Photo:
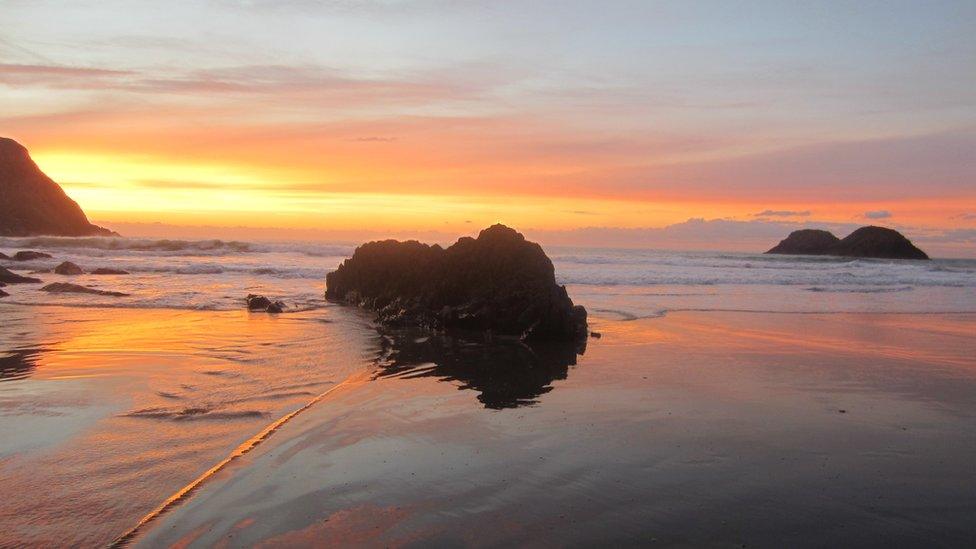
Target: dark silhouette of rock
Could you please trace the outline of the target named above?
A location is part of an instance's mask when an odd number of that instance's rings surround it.
[[[54,293],[78,293],[117,297],[129,296],[126,293],[100,290],[70,283],[51,283],[41,288],[42,291]]]
[[[829,231],[813,229],[794,230],[786,239],[781,241],[778,245],[766,252],[768,254],[816,255],[824,255],[830,247],[841,241]]]
[[[52,258],[53,256],[49,254],[41,252],[33,251],[27,250],[29,251],[19,251],[11,258],[16,261],[29,261],[39,259],[43,259]]]
[[[286,306],[284,302],[280,301],[273,301],[264,296],[253,294],[249,294],[246,299],[248,310],[255,311],[273,313],[282,313]]]
[[[246,299],[248,309],[254,311],[258,310],[263,311],[267,309],[272,304],[271,300],[264,296],[249,294]]]
[[[873,226],[866,226],[858,229],[828,249],[827,254],[849,257],[872,258],[929,260],[928,255],[917,247],[907,238],[897,231],[888,228]]]
[[[54,268],[54,273],[62,275],[78,275],[83,274],[83,270],[77,265],[71,262],[65,261]]]
[[[108,268],[97,268],[89,274],[96,275],[126,275],[130,274],[128,271],[116,269]]]
[[[11,258],[5,254],[1,252],[0,253],[0,260],[10,260]]]
[[[70,199],[58,184],[45,175],[31,159],[27,149],[12,139],[0,137],[0,236],[56,235],[61,236],[118,236],[107,229],[91,224],[77,203]]]
[[[477,239],[465,237],[446,249],[413,241],[401,242],[389,240],[364,244],[335,271],[327,275],[326,299],[357,305],[377,312],[380,323],[392,326],[415,326],[436,330],[484,331],[496,334],[517,336],[525,340],[570,340],[585,338],[587,329],[585,308],[574,305],[564,287],[556,284],[552,263],[538,244],[526,241],[520,233],[501,224],[482,230]]]
[[[0,298],[9,296],[9,294],[2,290],[0,290]]]
[[[26,283],[41,283],[40,279],[30,277],[26,277],[12,272],[4,268],[0,267],[0,282],[9,284]]]
[[[771,254],[816,255],[831,255],[849,257],[893,259],[918,259],[925,260],[930,259],[924,252],[913,245],[911,241],[895,230],[876,226],[860,227],[841,241],[828,231],[807,229],[792,232],[788,237],[766,253]]]

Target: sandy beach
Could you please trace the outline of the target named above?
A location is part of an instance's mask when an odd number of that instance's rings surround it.
[[[976,535],[972,464],[976,456],[975,314],[797,314],[686,312],[632,321],[596,317],[591,327],[602,334],[584,349],[527,349],[503,341],[487,347],[406,332],[377,332],[360,312],[335,306],[276,318],[239,312],[140,310],[120,315],[109,309],[4,306],[3,349],[15,351],[2,362],[0,488],[9,495],[0,505],[4,543],[97,545],[108,543],[267,426],[331,389],[327,395],[201,484],[192,494],[134,533],[137,546],[309,546],[327,544],[472,546],[621,544],[791,546],[922,544],[959,545]]]

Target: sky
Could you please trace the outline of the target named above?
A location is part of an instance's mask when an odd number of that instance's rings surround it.
[[[95,221],[137,232],[162,227],[230,230],[396,234],[412,232],[465,233],[498,221],[541,235],[634,241],[674,226],[718,247],[733,246],[741,226],[763,235],[797,226],[849,227],[878,223],[919,235],[952,254],[970,255],[976,241],[976,13],[975,2],[731,2],[593,2],[218,0],[188,2],[0,0],[0,134],[24,143],[42,170],[59,182]]]

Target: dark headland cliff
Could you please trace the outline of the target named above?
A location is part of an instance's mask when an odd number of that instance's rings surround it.
[[[484,332],[500,335],[516,336],[524,340],[574,340],[587,336],[586,310],[581,306],[574,305],[565,288],[556,283],[553,264],[538,244],[526,240],[522,234],[502,225],[495,225],[482,231],[477,238],[463,237],[448,248],[411,241],[402,242],[390,240],[367,243],[356,249],[353,255],[327,276],[326,299],[360,306],[376,312],[381,324],[393,326],[416,326],[433,330]]]
[[[0,137],[0,236],[26,236],[43,235],[66,236],[114,236],[114,232],[90,223],[79,205],[68,196],[59,185],[43,173],[33,161],[26,148],[12,139]]]
[[[827,231],[810,229],[794,231],[777,245],[765,253],[769,254],[826,255],[848,257],[894,259],[914,259],[925,260],[929,259],[928,255],[917,247],[907,238],[897,231],[888,228],[873,226],[860,227],[842,240]]]

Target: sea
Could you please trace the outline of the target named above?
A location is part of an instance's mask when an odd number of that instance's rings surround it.
[[[558,282],[567,286],[574,301],[587,307],[590,314],[620,320],[655,317],[678,311],[731,311],[785,313],[945,313],[976,312],[976,259],[891,260],[769,255],[751,253],[560,247],[544,247],[554,264]],[[120,238],[0,238],[0,251],[10,254],[25,249],[47,252],[54,258],[23,262],[1,262],[22,272],[49,270],[64,260],[74,262],[87,271],[100,267],[128,270],[129,275],[76,276],[42,275],[44,281],[68,281],[100,289],[128,293],[127,297],[45,293],[35,284],[6,289],[12,294],[4,302],[26,305],[94,306],[105,307],[208,310],[222,311],[242,308],[247,294],[256,293],[283,300],[292,312],[324,308],[324,276],[354,252],[356,244],[320,242],[262,242]]]

